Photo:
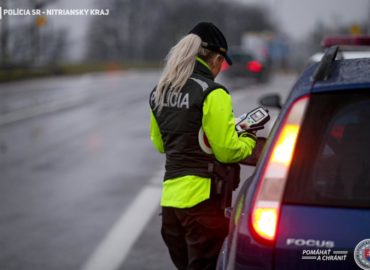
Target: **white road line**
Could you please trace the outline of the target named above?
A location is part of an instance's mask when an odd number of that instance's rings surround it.
[[[0,125],[4,125],[38,116],[59,111],[65,109],[80,105],[84,101],[78,100],[77,101],[71,100],[57,100],[55,101],[49,102],[45,104],[39,105],[21,109],[1,115],[0,116]]]
[[[125,259],[137,239],[146,226],[155,210],[158,210],[161,192],[161,187],[158,185],[149,185],[144,187],[126,211],[116,223],[85,264],[82,269],[85,270],[114,270],[118,269]],[[154,179],[149,183],[153,183]]]

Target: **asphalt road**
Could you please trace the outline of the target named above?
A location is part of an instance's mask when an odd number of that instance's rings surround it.
[[[0,269],[12,270],[35,269],[47,270],[66,269],[102,270],[125,269],[139,270],[152,269],[174,269],[160,236],[159,196],[164,157],[153,150],[149,138],[149,120],[148,95],[160,75],[157,71],[138,72],[129,71],[122,73],[100,74],[9,83],[0,85]],[[235,115],[239,115],[256,106],[258,97],[271,92],[281,92],[284,98],[296,78],[292,75],[274,76],[270,83],[263,85],[246,84],[237,91],[232,91]],[[243,179],[253,168],[244,168]]]

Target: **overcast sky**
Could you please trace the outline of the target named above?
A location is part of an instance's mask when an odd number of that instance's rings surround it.
[[[370,0],[277,0],[233,0],[243,2],[247,4],[254,3],[263,4],[271,8],[271,14],[273,18],[284,31],[294,39],[303,39],[320,21],[330,26],[335,25],[340,25],[360,23],[369,20],[370,10]],[[79,47],[82,42],[82,37],[85,35],[88,24],[88,20],[92,17],[76,17],[65,16],[53,18],[53,24],[63,26],[70,30],[70,37],[75,47]],[[97,0],[59,0],[58,2],[50,6],[50,8],[92,8]]]
[[[286,0],[237,0],[246,3],[255,3],[264,4],[271,8],[272,15],[282,29],[290,36],[295,39],[302,39],[310,32],[311,32],[318,23],[321,22],[329,26],[361,23],[369,20],[370,10],[370,0]]]

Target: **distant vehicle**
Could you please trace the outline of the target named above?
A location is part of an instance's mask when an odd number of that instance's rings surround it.
[[[366,58],[370,58],[370,47],[366,45],[370,45],[370,36],[360,36],[356,37],[346,36],[328,36],[322,41],[322,45],[324,49],[336,45],[341,45],[341,51],[337,54],[337,59],[353,59]],[[318,52],[310,56],[309,63],[313,63],[320,62],[325,52]]]
[[[291,270],[304,269],[327,270],[370,269],[370,157],[370,58],[334,60],[340,52],[337,45],[327,50],[320,62],[310,65],[299,77],[277,119],[263,150],[253,175],[244,182],[231,212],[225,211],[230,214],[230,230],[220,253],[217,270]],[[261,104],[265,106],[280,106],[278,99],[274,96],[262,98]]]
[[[221,73],[227,77],[232,78],[236,77],[243,78],[252,79],[259,83],[263,83],[268,81],[270,73],[270,66],[267,60],[260,59],[255,56],[250,52],[240,49],[232,49],[228,54],[233,61],[233,65],[229,66],[225,60],[221,68]]]

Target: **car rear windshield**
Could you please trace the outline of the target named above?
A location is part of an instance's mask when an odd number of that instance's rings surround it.
[[[307,112],[303,122],[295,151],[284,197],[284,202],[292,204],[317,205],[324,206],[370,208],[370,93],[366,90],[358,91],[344,91],[328,93],[312,94]]]

